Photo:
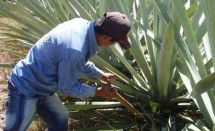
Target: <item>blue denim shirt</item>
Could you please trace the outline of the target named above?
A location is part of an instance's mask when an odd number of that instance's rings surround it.
[[[91,78],[95,79],[99,79],[103,72],[97,68],[94,64],[87,60],[97,53],[98,47],[96,40],[94,29],[94,22],[85,20],[80,18],[76,18],[74,19],[60,24],[40,39],[36,43],[30,50],[25,59],[23,59],[17,63],[15,67],[12,71],[10,77],[11,80],[17,88],[27,96],[32,97],[40,97],[50,95],[54,93],[58,90],[63,93],[75,97],[82,99],[88,97],[94,96],[96,88],[82,83],[79,81],[79,77],[84,74]]]

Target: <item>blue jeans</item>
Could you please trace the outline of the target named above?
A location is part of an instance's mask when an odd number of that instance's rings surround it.
[[[69,113],[67,109],[61,102],[59,98],[56,94],[42,98],[30,98],[21,93],[20,91],[9,82],[8,85],[8,99],[6,107],[7,107],[6,114],[6,122],[5,126],[4,131],[26,131],[29,126],[34,118],[34,117],[36,113],[46,122],[49,131],[67,131],[68,127],[68,125]]]

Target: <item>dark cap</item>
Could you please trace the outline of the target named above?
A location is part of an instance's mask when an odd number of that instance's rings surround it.
[[[131,44],[128,37],[128,34],[131,28],[131,23],[126,15],[122,14],[118,12],[106,12],[101,19],[97,19],[95,22],[95,25],[100,27],[102,31],[102,32],[111,37],[117,42],[118,42],[121,47],[125,49],[127,49],[131,47]]]

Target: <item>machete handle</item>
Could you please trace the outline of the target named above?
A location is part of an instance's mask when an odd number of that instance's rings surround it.
[[[135,108],[133,107],[131,103],[130,103],[124,98],[119,94],[117,92],[115,98],[117,100],[123,105],[137,117],[139,118],[143,117],[141,113]]]

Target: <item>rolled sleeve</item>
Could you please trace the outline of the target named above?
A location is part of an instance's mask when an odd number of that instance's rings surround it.
[[[68,90],[62,90],[63,92],[69,95],[77,98],[82,99],[90,97],[93,97],[95,95],[96,87],[91,86],[84,84],[79,81],[78,81],[73,88],[72,88]]]
[[[84,69],[84,74],[90,78],[95,79],[99,79],[103,76],[102,75],[104,72],[95,66],[94,63],[93,63],[89,61],[85,64]]]

